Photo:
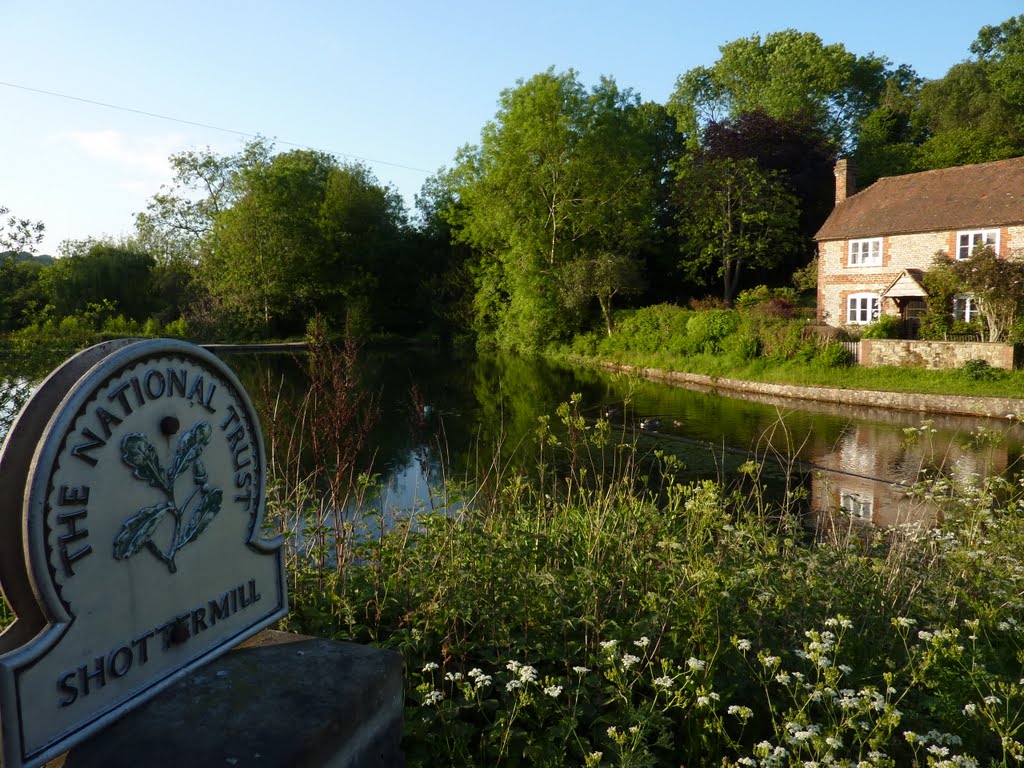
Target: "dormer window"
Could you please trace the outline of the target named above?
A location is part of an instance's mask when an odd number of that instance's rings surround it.
[[[999,230],[994,228],[989,230],[963,231],[957,233],[957,249],[956,256],[957,260],[963,260],[969,258],[978,246],[990,246],[998,255],[999,251]]]
[[[865,239],[850,240],[848,248],[848,265],[852,267],[867,266],[882,266],[882,238],[869,238]]]

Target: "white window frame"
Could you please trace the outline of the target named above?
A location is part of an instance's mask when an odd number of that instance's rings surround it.
[[[848,244],[848,267],[882,266],[882,237],[877,238],[871,238],[850,240]]]
[[[1000,237],[1000,229],[984,229],[982,230],[966,230],[957,232],[956,249],[956,260],[963,260],[969,258],[973,253],[975,248],[980,244],[991,246],[996,254],[999,255]]]
[[[881,298],[878,293],[870,292],[859,292],[848,295],[846,299],[846,323],[852,325],[866,325],[877,321],[881,314]]]
[[[972,322],[980,317],[981,313],[979,308],[977,302],[971,294],[956,294],[953,299],[953,316],[954,320],[959,321]]]
[[[845,491],[841,491],[840,496],[840,505],[842,510],[847,514],[855,518],[869,521],[873,519],[873,499],[866,495],[860,493]]]

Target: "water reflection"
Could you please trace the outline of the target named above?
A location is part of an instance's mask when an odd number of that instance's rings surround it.
[[[819,525],[872,523],[883,526],[911,523],[932,525],[939,519],[935,507],[907,496],[907,490],[924,475],[946,472],[961,482],[976,482],[989,475],[1013,471],[1024,447],[1024,430],[1013,422],[943,416],[927,418],[921,414],[759,397],[744,400],[717,392],[685,389],[630,376],[512,356],[465,358],[419,349],[364,351],[360,373],[362,386],[376,397],[381,411],[362,465],[379,473],[385,485],[380,504],[411,510],[431,507],[431,491],[449,477],[471,483],[477,467],[487,466],[496,454],[502,463],[531,464],[539,417],[550,416],[574,393],[582,394],[581,410],[593,419],[610,412],[622,438],[638,440],[642,450],[662,449],[681,458],[690,479],[742,480],[752,459],[761,467],[761,477],[778,488],[805,486]],[[268,408],[276,397],[300,398],[306,390],[296,359],[289,353],[224,355],[256,403]],[[657,430],[641,430],[643,419],[658,419]],[[970,440],[980,431],[1003,439]]]
[[[379,398],[380,418],[371,440],[373,466],[385,481],[382,503],[409,510],[430,507],[431,492],[450,472],[458,479],[472,478],[472,467],[488,463],[495,452],[504,462],[530,463],[539,417],[549,416],[574,393],[582,394],[581,410],[592,418],[611,416],[624,439],[638,439],[642,450],[665,450],[681,458],[688,478],[740,482],[751,459],[759,465],[761,478],[777,489],[806,486],[814,519],[821,526],[870,523],[881,526],[906,524],[933,525],[940,519],[935,506],[906,492],[923,477],[945,471],[961,482],[977,482],[991,474],[1008,472],[1018,462],[1024,442],[1024,430],[1012,422],[921,414],[759,397],[743,399],[708,390],[685,389],[630,376],[508,355],[465,359],[426,350],[401,350],[369,352],[364,359],[363,384]],[[294,361],[287,355],[232,355],[227,359],[251,392],[254,380],[277,380],[286,389],[302,392]],[[970,445],[971,436],[980,431],[1003,439]],[[655,418],[656,430],[641,430],[643,420]]]

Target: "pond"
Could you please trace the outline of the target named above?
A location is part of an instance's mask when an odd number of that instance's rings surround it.
[[[384,484],[383,503],[408,510],[427,503],[428,487],[447,477],[467,477],[481,450],[501,449],[507,457],[532,451],[540,418],[554,415],[559,405],[578,392],[582,414],[592,419],[609,418],[622,440],[637,440],[642,450],[661,450],[679,457],[686,469],[685,478],[732,482],[755,466],[762,480],[779,490],[785,485],[804,487],[817,525],[861,523],[933,525],[938,519],[935,507],[907,493],[922,478],[942,472],[964,483],[1016,469],[1024,446],[1024,427],[1008,421],[942,416],[801,402],[766,403],[667,385],[624,375],[509,355],[463,358],[420,348],[366,351],[362,358],[363,385],[376,397],[380,414],[369,441],[375,470]],[[303,391],[295,358],[281,354],[233,354],[224,356],[252,393],[266,380],[293,393]]]

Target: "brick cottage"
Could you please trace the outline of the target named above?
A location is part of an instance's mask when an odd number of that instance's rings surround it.
[[[884,313],[902,318],[905,337],[915,337],[926,294],[920,283],[920,274],[930,268],[938,252],[952,259],[965,259],[981,244],[991,246],[1002,259],[1015,252],[1024,257],[1024,157],[884,178],[856,193],[854,169],[845,159],[836,163],[836,206],[818,233],[818,321],[829,325],[855,327],[871,323]],[[969,295],[957,296],[949,310],[960,320],[977,318],[977,307]]]

